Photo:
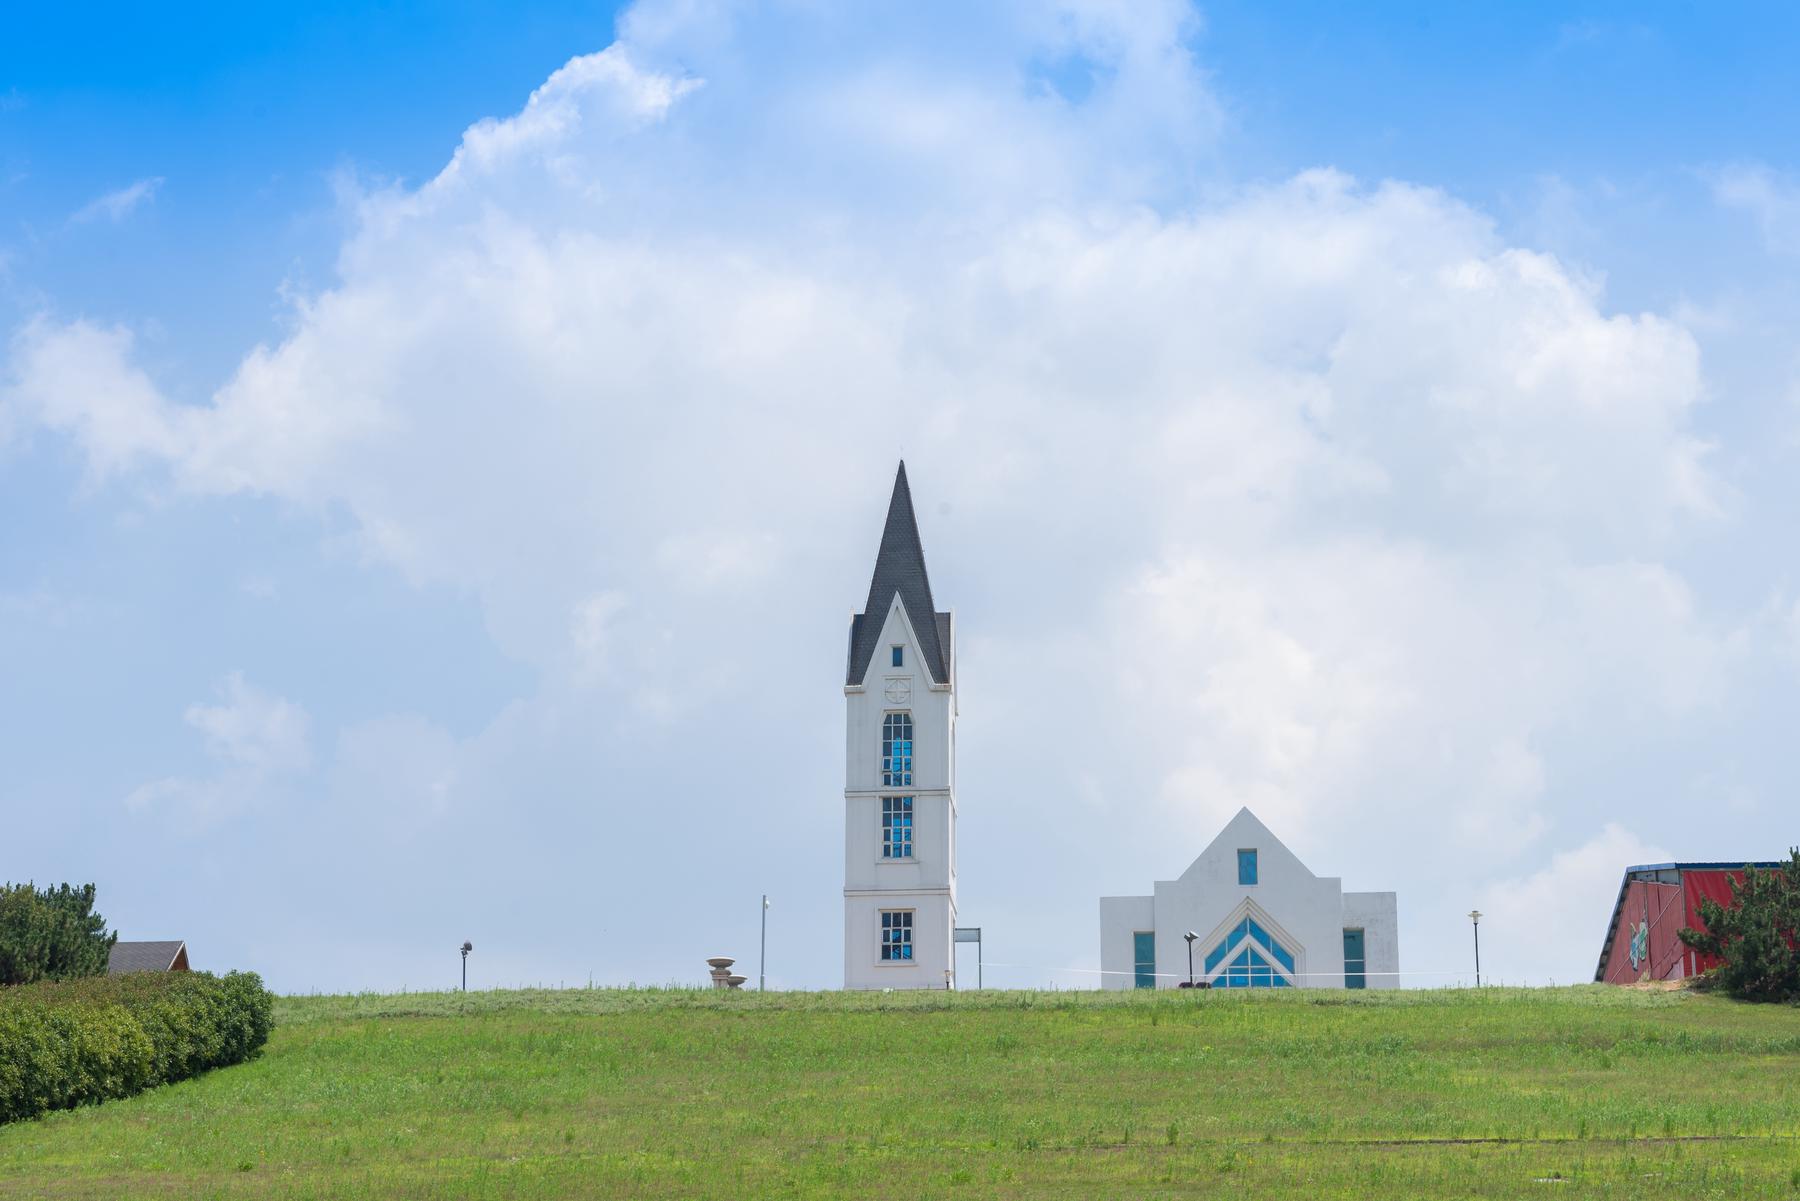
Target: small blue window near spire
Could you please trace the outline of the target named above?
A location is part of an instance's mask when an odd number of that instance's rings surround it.
[[[1253,886],[1257,884],[1257,851],[1253,849],[1241,849],[1237,852],[1238,858],[1238,878],[1240,886]]]
[[[891,648],[891,661],[893,667],[899,667],[903,666],[903,647],[896,645]]]

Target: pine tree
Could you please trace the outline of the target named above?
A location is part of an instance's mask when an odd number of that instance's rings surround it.
[[[1743,999],[1762,1001],[1800,1000],[1800,848],[1793,848],[1788,863],[1774,869],[1745,868],[1742,882],[1732,881],[1733,902],[1727,907],[1702,897],[1699,908],[1704,930],[1680,929],[1679,937],[1688,947],[1723,960],[1722,965],[1705,974],[1708,981]]]
[[[107,933],[104,917],[93,911],[96,887],[92,884],[38,889],[31,883],[0,885],[0,985],[21,984],[47,979],[56,980],[104,974],[117,933]]]

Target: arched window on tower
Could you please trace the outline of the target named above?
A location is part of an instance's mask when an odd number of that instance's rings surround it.
[[[913,728],[909,713],[886,713],[884,720],[882,738],[882,783],[884,787],[912,786]]]

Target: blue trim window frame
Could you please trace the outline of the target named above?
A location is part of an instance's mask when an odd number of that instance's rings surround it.
[[[908,787],[912,785],[913,725],[908,712],[889,712],[884,717],[882,740],[882,787]]]
[[[900,859],[911,859],[913,855],[913,796],[883,796],[882,800],[882,858],[891,860]]]
[[[1366,961],[1365,930],[1358,928],[1344,928],[1343,933],[1343,940],[1345,967],[1344,985],[1346,989],[1366,989]]]
[[[1258,857],[1256,849],[1241,849],[1237,851],[1238,882],[1240,886],[1255,886],[1258,882]]]
[[[1134,944],[1134,988],[1156,988],[1155,948],[1155,938],[1154,931],[1135,931],[1133,936]]]
[[[913,958],[913,910],[882,910],[880,914],[881,920],[881,938],[880,957],[883,962],[911,962]]]
[[[1290,950],[1274,937],[1253,918],[1245,917],[1206,955],[1203,969],[1216,987],[1234,988],[1249,987],[1289,987],[1294,982],[1290,979],[1296,971],[1296,961]]]
[[[891,666],[897,668],[902,667],[904,663],[903,647],[899,645],[895,645],[891,647]]]

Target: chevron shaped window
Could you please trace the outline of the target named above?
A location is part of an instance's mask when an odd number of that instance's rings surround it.
[[[1296,969],[1296,961],[1290,950],[1277,940],[1254,918],[1244,917],[1206,957],[1203,969],[1210,976],[1225,963],[1227,969],[1214,983],[1227,987],[1284,987],[1291,983],[1289,978]],[[1267,979],[1261,968],[1272,970],[1280,983]],[[1250,944],[1241,953],[1238,948],[1246,943]],[[1273,967],[1278,964],[1288,975]]]

